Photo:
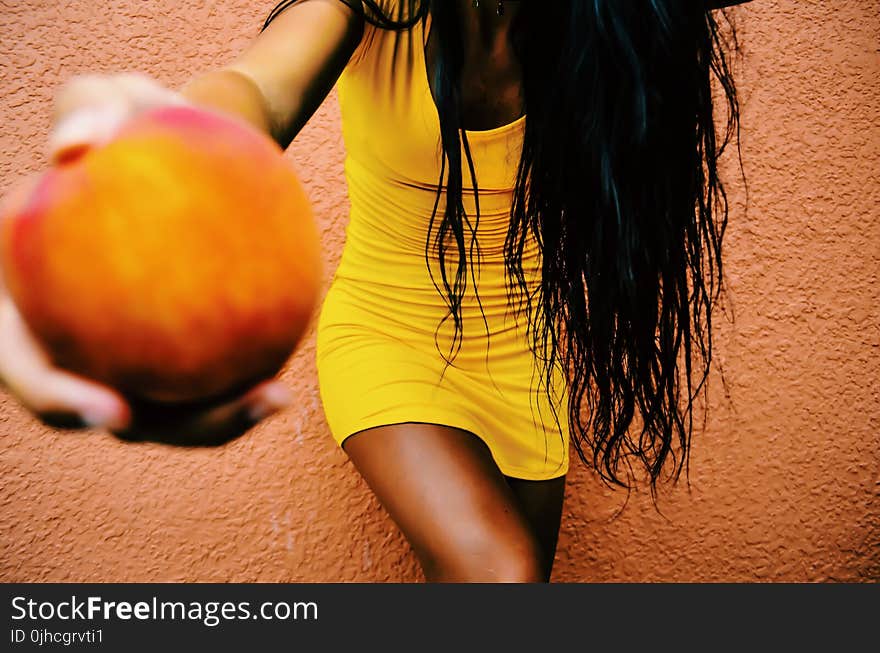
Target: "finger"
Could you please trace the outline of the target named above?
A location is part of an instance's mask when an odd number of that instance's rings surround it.
[[[276,381],[267,381],[256,386],[239,398],[203,409],[195,409],[191,406],[159,405],[147,402],[133,402],[133,416],[131,427],[116,434],[125,439],[156,441],[185,446],[213,446],[222,444],[243,434],[261,420],[291,404],[292,396],[282,384]]]
[[[82,149],[108,138],[119,125],[132,113],[134,108],[125,91],[108,75],[86,74],[73,77],[62,86],[56,95],[53,113],[53,128],[49,136],[49,157],[54,161],[62,159],[75,150]]]
[[[190,426],[195,433],[202,437],[209,437],[213,434],[247,430],[260,421],[289,406],[292,401],[292,395],[284,385],[277,381],[267,381],[256,386],[239,398],[205,411],[195,417]]]
[[[257,422],[290,406],[293,401],[293,395],[285,385],[278,381],[272,380],[260,384],[256,386],[241,399],[241,407],[246,410],[250,419]]]
[[[53,367],[46,355],[32,336],[9,298],[0,299],[0,377],[25,406],[34,412],[48,424],[71,426],[78,424],[122,430],[128,426],[130,419],[129,407],[122,397],[112,389]]]
[[[110,75],[98,74],[83,74],[71,77],[57,91],[54,99],[52,119],[53,123],[58,124],[72,114],[80,110],[98,105],[119,101],[121,93],[118,85],[114,83]]]

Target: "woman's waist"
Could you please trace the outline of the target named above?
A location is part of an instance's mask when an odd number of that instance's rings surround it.
[[[399,323],[402,328],[433,332],[442,320],[450,330],[455,325],[450,310],[450,294],[459,295],[455,299],[460,320],[473,333],[475,328],[482,333],[488,328],[490,333],[501,333],[524,328],[526,321],[526,298],[535,294],[534,282],[527,284],[528,294],[516,283],[508,284],[504,270],[495,265],[473,269],[467,264],[461,282],[455,287],[456,265],[448,265],[445,283],[439,268],[432,266],[430,273],[423,258],[400,259],[390,262],[369,257],[356,256],[354,250],[346,248],[337,268],[325,301],[333,303],[342,318],[385,316]]]
[[[428,353],[433,357],[459,350],[458,363],[466,368],[482,365],[491,360],[494,366],[521,368],[531,362],[527,314],[508,304],[506,297],[497,301],[480,296],[482,301],[477,303],[471,294],[466,294],[459,308],[459,322],[456,336],[456,324],[440,292],[433,288],[406,288],[337,274],[324,300],[318,323],[319,348],[326,351],[328,343],[360,338],[373,339],[382,338],[414,350],[414,355]]]

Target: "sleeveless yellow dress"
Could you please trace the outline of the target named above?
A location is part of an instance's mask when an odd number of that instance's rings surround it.
[[[445,194],[439,200],[427,262],[425,249],[430,219],[436,202],[441,160],[438,114],[427,78],[424,47],[427,28],[421,24],[403,33],[369,28],[337,84],[346,154],[345,169],[351,208],[343,253],[318,317],[316,352],[319,387],[326,418],[334,439],[341,445],[347,437],[370,427],[408,422],[433,423],[461,428],[484,440],[504,475],[531,480],[551,479],[566,474],[569,464],[567,390],[559,369],[553,386],[558,425],[527,336],[527,316],[508,305],[503,252],[526,118],[495,129],[467,132],[477,180],[480,216],[476,232],[481,254],[480,266],[472,268],[478,290],[475,294],[469,260],[467,288],[462,305],[463,330],[461,348],[447,369],[441,351],[448,358],[455,326],[439,289],[445,292],[433,242],[443,213]],[[531,292],[541,275],[537,244],[530,238],[522,258]],[[473,185],[464,163],[464,206],[472,225],[476,216]],[[447,268],[452,280],[457,259],[457,245],[447,247]],[[472,231],[465,224],[465,245],[469,246]]]

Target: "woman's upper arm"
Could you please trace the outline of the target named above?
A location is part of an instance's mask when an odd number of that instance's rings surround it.
[[[286,9],[270,23],[236,60],[223,67],[247,76],[257,85],[264,97],[271,120],[274,136],[285,148],[322,102],[332,88],[360,41],[363,33],[363,16],[340,0],[302,0]]]

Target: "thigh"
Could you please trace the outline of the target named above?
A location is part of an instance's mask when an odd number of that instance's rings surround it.
[[[518,506],[525,517],[540,546],[543,568],[548,579],[552,569],[558,538],[564,498],[565,475],[554,479],[534,481],[507,477],[507,481],[517,498]]]
[[[544,581],[540,566],[541,552],[525,516],[518,507],[517,497],[495,463],[486,444],[472,433],[451,427],[420,423],[405,423],[366,429],[344,440],[343,448],[385,508],[401,529],[419,558],[428,580],[464,581]]]

